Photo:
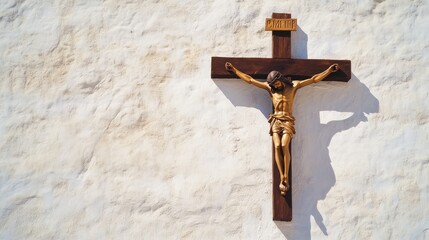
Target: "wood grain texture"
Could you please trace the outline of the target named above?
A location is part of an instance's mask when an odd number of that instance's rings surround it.
[[[263,58],[243,58],[221,57],[212,57],[211,70],[211,78],[238,78],[236,75],[230,72],[225,69],[225,63],[228,62],[232,63],[236,68],[256,79],[266,79],[266,77],[270,71],[275,70],[290,76],[295,80],[301,80],[309,78],[315,74],[325,71],[331,64],[338,63],[340,66],[340,71],[331,74],[322,81],[341,81],[346,82],[350,80],[351,76],[351,64],[350,60],[331,60],[319,59],[321,60],[313,59],[285,59]]]

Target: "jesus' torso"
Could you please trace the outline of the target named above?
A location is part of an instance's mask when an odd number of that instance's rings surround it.
[[[294,82],[293,86],[286,86],[284,90],[280,92],[271,92],[271,97],[274,108],[274,114],[276,115],[280,115],[293,116],[293,103],[295,95],[297,90],[296,83]]]

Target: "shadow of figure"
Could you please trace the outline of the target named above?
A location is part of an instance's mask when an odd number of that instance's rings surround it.
[[[348,83],[329,83],[323,82],[312,88],[304,88],[297,94],[295,105],[296,129],[297,133],[292,142],[293,194],[293,219],[291,223],[276,222],[277,226],[288,239],[311,239],[311,224],[310,219],[312,215],[315,222],[323,233],[328,236],[328,231],[323,222],[323,217],[317,207],[318,200],[324,200],[330,190],[336,184],[336,178],[332,166],[328,148],[334,135],[340,132],[355,127],[361,122],[367,121],[367,114],[379,112],[379,102],[370,92],[368,88],[354,75]],[[341,120],[334,120],[321,124],[320,111],[331,111],[352,113],[351,117]]]
[[[296,134],[292,142],[292,165],[293,217],[292,222],[274,222],[287,239],[311,239],[311,225],[310,218],[313,217],[323,234],[328,235],[328,231],[323,222],[323,217],[317,207],[318,201],[325,199],[329,191],[336,184],[336,178],[332,167],[328,148],[332,139],[336,133],[355,127],[361,122],[367,121],[367,114],[379,112],[379,103],[369,90],[356,76],[352,75],[351,79],[348,83],[338,82],[322,82],[299,90],[295,100],[294,113],[296,120]],[[267,119],[272,110],[272,106],[268,93],[250,85],[246,84],[240,80],[216,80],[215,83],[234,106],[245,106],[259,109]],[[292,35],[292,55],[296,58],[307,58],[307,36],[299,26],[297,32]],[[322,125],[320,118],[320,111],[332,111],[353,113],[350,117],[342,120],[334,120]]]
[[[311,239],[311,226],[310,219],[312,215],[323,234],[328,235],[327,229],[323,222],[323,218],[317,207],[318,201],[324,199],[336,182],[335,174],[332,167],[328,147],[335,134],[356,126],[361,122],[367,121],[366,115],[378,112],[379,108],[379,102],[370,92],[368,88],[354,75],[348,83],[338,82],[323,82],[299,90],[295,100],[294,113],[296,119],[296,134],[292,141],[292,175],[293,217],[292,222],[276,222],[277,226],[288,239]],[[273,108],[267,92],[245,83],[240,80],[216,80],[215,83],[234,106],[241,106],[257,108],[267,119]],[[323,124],[320,120],[320,111],[332,111],[352,113],[351,117],[341,120],[334,120]]]

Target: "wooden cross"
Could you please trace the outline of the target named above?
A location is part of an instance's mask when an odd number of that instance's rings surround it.
[[[291,31],[272,31],[272,58],[241,58],[219,57],[212,57],[211,74],[211,78],[237,78],[237,76],[225,69],[225,63],[229,62],[245,73],[256,79],[265,79],[270,71],[275,70],[290,76],[295,80],[300,80],[307,79],[318,73],[322,72],[334,63],[340,64],[340,70],[327,76],[323,81],[342,81],[347,82],[351,77],[351,64],[350,60],[326,60],[294,59],[291,58]],[[290,187],[285,197],[282,196],[278,188],[280,181],[280,174],[277,168],[274,156],[274,149],[272,159],[273,176],[273,220],[278,221],[292,221],[292,168],[290,165],[289,175]],[[272,13],[272,19],[290,19],[292,14],[282,13]]]

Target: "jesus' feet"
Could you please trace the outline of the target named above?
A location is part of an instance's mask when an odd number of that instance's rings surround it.
[[[285,196],[288,189],[288,186],[283,183],[285,182],[281,182],[279,186],[280,192],[282,196]]]
[[[281,182],[280,180],[280,184],[279,186],[280,192],[282,196],[285,196],[287,191],[288,191],[289,187],[288,181],[287,178],[282,178]]]

